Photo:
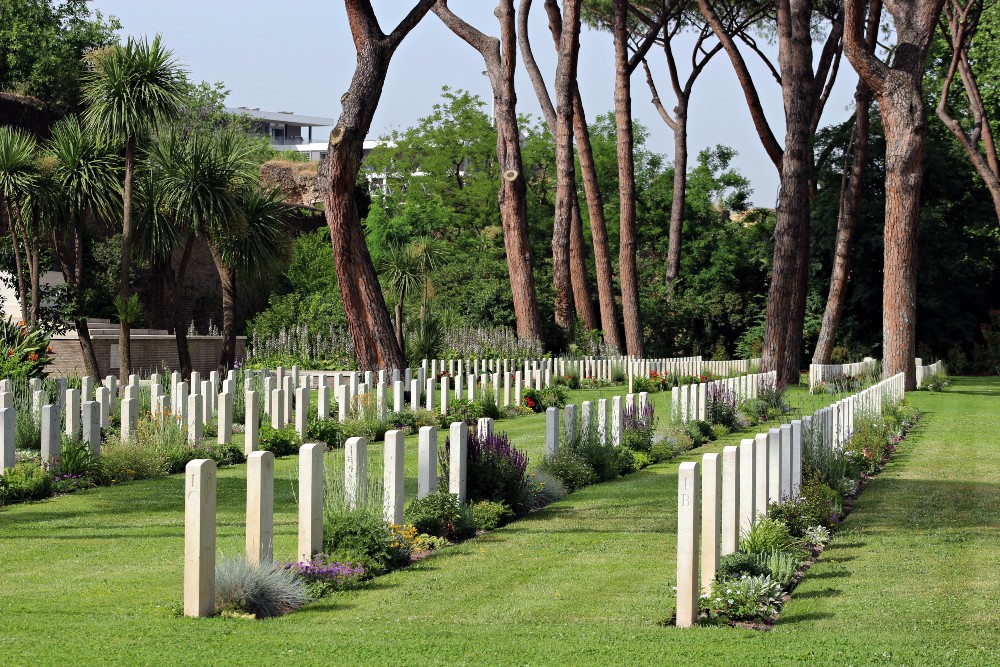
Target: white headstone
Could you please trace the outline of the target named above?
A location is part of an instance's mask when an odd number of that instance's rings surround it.
[[[417,497],[422,498],[436,491],[437,473],[437,429],[433,426],[424,426],[419,429],[418,442],[418,486]]]
[[[273,554],[273,533],[274,479],[274,454],[269,451],[250,451],[247,457],[246,557],[249,562],[256,564],[271,562]]]
[[[390,430],[385,434],[384,451],[384,475],[383,482],[384,504],[384,519],[388,524],[403,526],[405,467],[405,433],[400,430]]]
[[[215,609],[216,527],[216,463],[209,459],[199,459],[188,463],[185,470],[185,545],[184,568],[184,615],[192,617],[209,616]]]
[[[466,500],[467,472],[467,446],[468,430],[466,422],[453,422],[450,427],[449,450],[449,492],[458,496],[458,501],[464,503]]]

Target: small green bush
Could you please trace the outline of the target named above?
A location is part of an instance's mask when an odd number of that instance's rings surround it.
[[[716,580],[735,579],[744,576],[757,576],[768,574],[769,570],[766,566],[760,564],[756,558],[745,553],[737,551],[720,558],[719,566],[716,575]]]
[[[251,563],[244,557],[225,557],[216,565],[216,613],[234,612],[253,615],[259,618],[277,617],[299,609],[310,601],[304,581],[297,578],[294,573],[272,562],[264,562],[258,565]]]
[[[538,468],[561,479],[565,487],[570,491],[599,482],[598,475],[590,465],[579,455],[568,448],[561,448],[555,455],[546,459]]]
[[[33,500],[40,500],[51,496],[53,492],[53,478],[41,465],[37,459],[29,462],[19,462],[0,476],[0,505]]]
[[[336,447],[340,442],[340,423],[335,419],[321,419],[316,415],[310,415],[307,427],[307,436],[310,441],[315,442],[323,442],[329,447]]]
[[[474,536],[476,528],[476,522],[471,508],[460,503],[457,496],[446,491],[438,491],[411,502],[404,514],[407,523],[413,525],[419,533],[445,538],[455,542]]]
[[[780,503],[770,503],[767,516],[786,524],[792,537],[803,538],[810,526],[823,526],[829,528],[835,526],[839,518],[840,506],[838,493],[816,478],[807,478],[801,489],[800,498],[787,500]]]
[[[360,563],[364,568],[367,577],[373,577],[405,565],[409,562],[410,554],[409,547],[396,539],[390,526],[388,526],[379,514],[366,507],[353,510],[340,507],[327,507],[325,512],[323,540],[324,551],[333,560],[341,562]]]
[[[636,470],[640,470],[653,464],[654,460],[651,453],[641,452],[632,452],[632,455]]]
[[[293,426],[289,425],[279,429],[274,429],[269,424],[261,423],[259,432],[258,447],[260,451],[270,451],[277,457],[287,456],[297,454],[302,443]]]
[[[760,554],[769,553],[776,550],[792,553],[798,551],[798,543],[790,534],[788,526],[782,521],[768,517],[758,519],[750,530],[744,532],[740,539],[739,550],[753,556]]]
[[[473,520],[476,528],[480,530],[490,531],[502,526],[509,522],[514,516],[509,506],[501,502],[481,501],[472,505]]]

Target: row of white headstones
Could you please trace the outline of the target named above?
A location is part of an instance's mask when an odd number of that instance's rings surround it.
[[[711,397],[717,395],[716,392],[728,392],[737,403],[758,398],[760,390],[773,388],[777,380],[776,370],[763,373],[757,373],[673,387],[671,391],[671,416],[673,420],[685,423],[695,420],[705,421],[708,416],[708,404]]]
[[[216,525],[216,464],[210,460],[197,460],[188,464],[186,471],[184,609],[188,616],[203,616],[211,613],[215,604]],[[255,564],[272,560],[274,483],[274,456],[269,452],[252,452],[248,455],[246,549],[247,559]],[[305,562],[322,548],[323,472],[325,446],[320,443],[307,443],[299,449],[298,559]],[[562,434],[569,439],[575,437],[577,427],[586,432],[594,425],[601,441],[620,446],[625,409],[644,411],[650,399],[645,391],[581,404],[579,419],[576,404],[565,405]],[[383,517],[388,524],[402,525],[403,519],[405,452],[403,430],[390,430],[385,435],[383,458]],[[346,504],[353,507],[365,497],[367,486],[368,440],[356,436],[345,441],[344,470]],[[466,499],[468,429],[464,422],[455,422],[450,425],[449,468],[449,490],[463,503]],[[427,426],[418,431],[417,497],[421,498],[437,490],[437,427]],[[561,434],[559,408],[551,407],[546,410],[545,457],[550,458],[559,451]],[[478,421],[476,433],[493,434],[494,420],[484,417]],[[300,387],[298,401],[307,401],[308,389]]]
[[[864,414],[881,414],[884,401],[900,401],[904,395],[904,374],[898,374],[803,418],[742,441],[739,446],[726,446],[721,453],[704,454],[702,462],[685,462],[680,465],[678,480],[678,522],[676,624],[680,627],[689,627],[697,623],[699,594],[709,593],[719,565],[720,557],[738,550],[741,531],[748,531],[759,516],[766,517],[769,503],[798,498],[801,484],[802,449],[804,441],[831,450],[840,450],[853,431],[854,419]]]

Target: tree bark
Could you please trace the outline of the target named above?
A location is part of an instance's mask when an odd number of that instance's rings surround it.
[[[679,99],[674,114],[674,163],[673,194],[671,206],[667,260],[665,279],[669,295],[673,290],[673,282],[678,278],[681,250],[681,238],[686,198],[687,165],[688,161],[687,148],[687,99]]]
[[[814,364],[830,364],[845,304],[855,233],[860,214],[863,180],[868,158],[869,146],[870,110],[873,94],[865,82],[859,79],[855,94],[855,123],[852,133],[842,181],[834,260],[828,297],[820,332],[812,360]],[[881,0],[874,0],[870,3],[866,33],[867,46],[873,51],[878,33],[882,4]]]
[[[4,202],[4,209],[6,213],[9,231],[11,238],[15,262],[15,267],[17,274],[17,289],[19,304],[21,312],[21,320],[26,326],[29,320],[27,298],[27,291],[25,287],[23,260],[20,242],[12,210],[8,202]]]
[[[345,0],[345,7],[357,53],[356,68],[348,89],[342,99],[342,112],[328,142],[328,159],[319,165],[319,189],[324,193],[326,217],[347,321],[361,370],[404,368],[404,362],[365,240],[354,198],[355,186],[360,168],[364,140],[369,130],[381,95],[391,58],[401,41],[429,11],[435,0],[420,0],[388,36],[382,32],[369,0]]]
[[[636,257],[637,249],[637,234],[632,114],[631,109],[630,70],[628,64],[628,29],[627,24],[628,0],[615,0],[614,34],[615,54],[615,110],[620,202],[619,274],[622,298],[622,306],[627,353],[632,357],[643,358],[643,334],[638,292],[638,281]]]
[[[450,11],[445,0],[439,0],[433,10],[449,29],[477,50],[483,57],[493,94],[495,123],[497,132],[497,156],[502,175],[498,197],[505,242],[505,246],[519,337],[536,340],[541,339],[541,321],[538,309],[536,289],[532,267],[533,261],[528,234],[526,199],[527,190],[523,172],[514,82],[516,63],[516,38],[513,0],[502,0],[494,12],[500,24],[500,38],[489,37],[467,23]]]
[[[100,378],[100,368],[89,332],[87,321],[83,315],[82,302],[84,282],[83,261],[83,233],[84,225],[82,219],[78,218],[73,223],[71,238],[73,248],[67,249],[65,244],[60,243],[53,226],[51,233],[54,252],[75,307],[75,312],[71,319],[78,336],[81,352],[88,375],[93,378]],[[72,261],[67,257],[72,251]]]
[[[218,367],[222,374],[234,367],[236,338],[235,319],[236,295],[237,290],[235,273],[232,268],[225,264],[215,243],[208,241],[209,248],[220,279],[221,289],[223,319],[221,352]]]
[[[577,195],[575,181],[575,163],[573,147],[573,96],[576,86],[581,24],[580,11],[582,0],[564,0],[563,25],[558,56],[554,88],[556,101],[556,123],[555,142],[557,181],[555,210],[552,245],[553,260],[553,281],[555,292],[555,321],[572,339],[574,324],[569,252],[573,202]]]
[[[1000,219],[1000,165],[992,128],[978,84],[968,58],[968,53],[983,7],[983,0],[951,0],[945,4],[944,12],[947,28],[946,35],[952,50],[952,60],[942,86],[942,92],[935,113],[957,139],[990,192],[996,214]],[[968,102],[968,114],[971,118],[971,131],[967,132],[948,110],[950,91],[956,74],[958,74],[964,88]]]
[[[40,230],[39,213],[35,208],[31,214],[31,221],[28,227],[30,240],[29,261],[30,295],[31,300],[30,315],[30,324],[33,328],[38,326],[40,313],[40,247],[39,238]]]
[[[581,96],[577,87],[573,95],[574,134],[588,212],[594,255],[600,318],[604,341],[616,351],[621,352],[622,346],[615,300],[613,274],[604,209],[604,202],[597,176],[588,126]],[[554,137],[556,130],[556,115],[545,83],[532,51],[527,28],[532,0],[520,0],[518,19],[518,42],[524,62],[550,132]],[[550,22],[550,28],[557,50],[561,39],[562,23],[558,7],[554,2],[546,2],[546,8]],[[579,197],[576,205],[579,212]]]
[[[882,114],[886,143],[886,197],[884,243],[883,328],[883,368],[887,377],[904,372],[906,390],[916,390],[915,354],[917,230],[923,171],[923,154],[927,130],[927,121],[923,103],[923,76],[926,57],[945,0],[892,2],[887,8],[894,21],[897,40],[892,66],[879,61],[864,40],[862,16],[865,4],[862,0],[845,0],[845,51],[853,67],[875,94]]]
[[[137,139],[131,136],[126,142],[125,169],[123,188],[123,217],[121,263],[120,272],[119,297],[123,306],[130,295],[130,275],[133,239],[132,218],[132,197]],[[131,369],[130,338],[130,323],[120,318],[119,343],[119,380],[123,385],[127,383]]]
[[[578,196],[572,203],[573,208],[571,221],[570,248],[571,281],[573,291],[576,314],[588,331],[598,329],[598,322],[592,299],[586,264],[586,247],[583,231],[583,224]]]
[[[187,336],[187,327],[183,315],[182,297],[187,267],[193,247],[195,238],[193,234],[189,234],[186,239],[177,270],[173,268],[172,258],[169,258],[161,264],[161,272],[163,276],[167,294],[167,300],[170,305],[171,314],[178,357],[178,363],[182,377],[188,380],[193,369],[191,360],[189,344]]]
[[[398,346],[405,357],[405,347],[403,329],[403,308],[404,300],[402,294],[395,307],[395,333]]]

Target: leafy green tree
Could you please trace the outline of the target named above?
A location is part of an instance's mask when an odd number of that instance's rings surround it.
[[[86,67],[83,57],[89,53],[117,43],[116,33],[122,27],[114,16],[105,17],[99,12],[91,12],[85,0],[4,0],[0,5],[0,90],[8,90],[35,97],[43,101],[57,118],[82,111],[81,86]]]
[[[8,230],[15,260],[17,289],[23,322],[27,323],[37,316],[35,304],[38,246],[37,229],[32,239],[32,223],[24,214],[30,193],[37,187],[40,179],[37,167],[37,141],[24,130],[0,125],[0,217]],[[25,263],[29,264],[30,288],[25,284]],[[29,311],[28,294],[30,289],[32,296],[32,309]]]
[[[53,186],[50,190],[53,218],[50,222],[53,248],[65,281],[69,298],[68,316],[72,320],[77,333],[88,373],[92,377],[102,377],[86,321],[85,294],[88,287],[85,260],[86,225],[93,220],[109,218],[113,213],[115,201],[120,195],[120,182],[121,160],[116,147],[101,137],[83,128],[74,116],[55,124],[51,139],[45,146],[44,153],[50,164],[49,178]]]
[[[132,215],[134,174],[139,146],[159,124],[176,116],[183,99],[183,73],[170,51],[163,47],[159,34],[152,41],[128,39],[126,43],[91,53],[86,59],[89,66],[84,79],[84,97],[88,104],[84,117],[90,128],[124,144],[124,165],[121,269],[119,291],[120,300],[125,303],[129,297],[134,233]],[[129,325],[122,320],[119,333],[120,377],[124,381],[131,372]]]

